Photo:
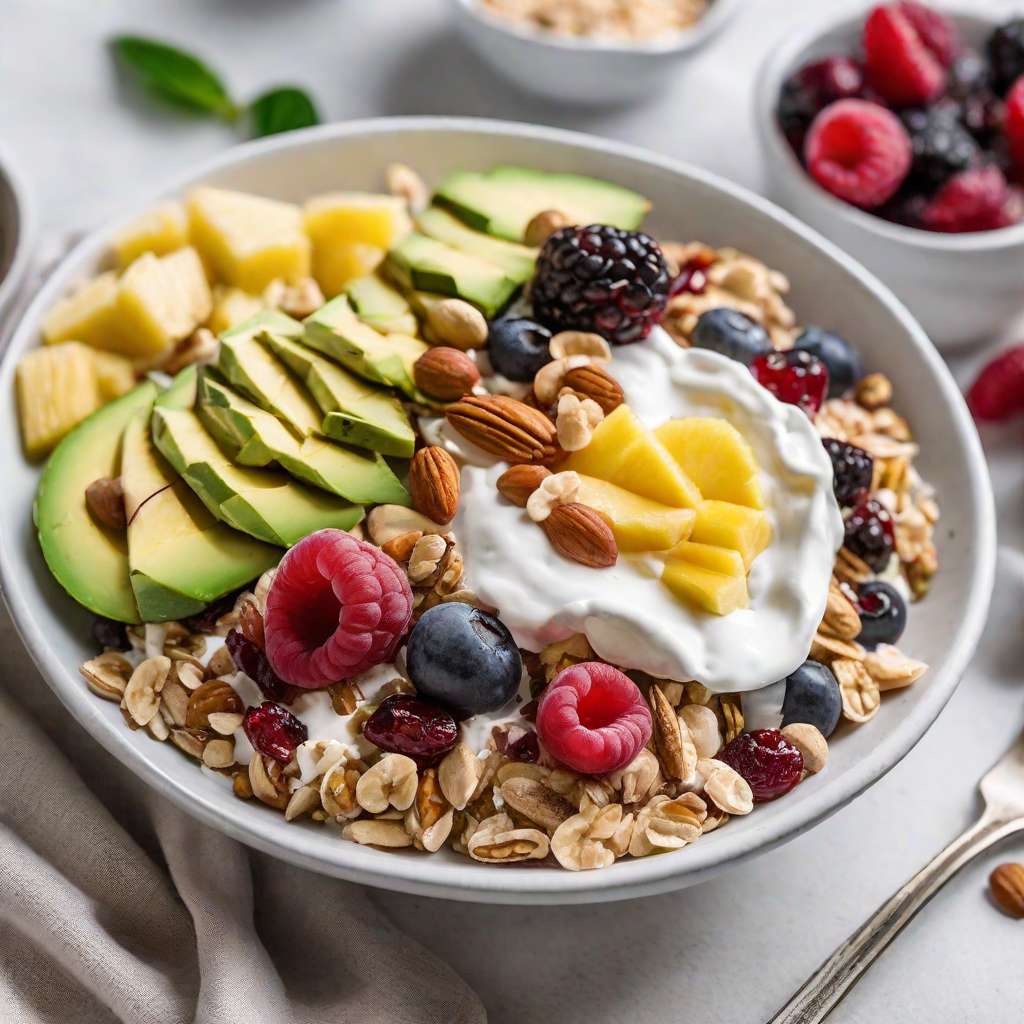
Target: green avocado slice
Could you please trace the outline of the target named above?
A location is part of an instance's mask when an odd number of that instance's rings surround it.
[[[533,276],[539,250],[489,235],[471,228],[450,213],[438,206],[431,206],[417,218],[417,226],[422,234],[468,254],[482,258],[502,268],[507,276],[518,284],[523,284]]]
[[[418,322],[407,300],[395,289],[375,273],[348,281],[343,290],[359,319],[382,334],[396,333],[414,335],[418,332]]]
[[[126,425],[136,412],[149,410],[158,391],[155,385],[147,381],[117,400],[107,404],[74,428],[50,455],[41,476],[34,507],[34,520],[43,554],[50,571],[72,598],[95,614],[121,622],[138,624],[141,620],[130,582],[126,532],[115,530],[94,520],[85,501],[85,490],[95,479],[120,476],[122,436]]]

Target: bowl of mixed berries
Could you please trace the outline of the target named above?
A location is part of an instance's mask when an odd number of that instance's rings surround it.
[[[772,193],[780,202],[874,270],[908,306],[937,345],[954,345],[1002,333],[1024,312],[1024,130],[1024,18],[1002,23],[972,15],[942,12],[914,1],[876,6],[865,16],[821,24],[789,40],[768,59],[759,82],[759,125]]]

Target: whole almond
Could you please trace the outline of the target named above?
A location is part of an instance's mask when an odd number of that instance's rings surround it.
[[[1024,917],[1024,864],[1011,862],[1001,864],[994,869],[989,878],[991,895],[996,904],[1008,915],[1019,919]]]
[[[541,484],[545,478],[551,475],[551,471],[539,465],[515,465],[506,470],[497,480],[496,485],[499,492],[507,499],[518,507],[525,508],[530,496]]]
[[[117,530],[124,530],[126,526],[126,517],[122,479],[105,477],[95,480],[86,488],[85,495],[87,505],[93,517],[103,524]]]
[[[616,563],[618,554],[616,541],[610,528],[596,511],[587,506],[577,503],[557,506],[540,524],[552,545],[563,557],[589,567],[610,567]]]
[[[508,396],[496,395],[466,396],[448,409],[446,415],[451,426],[469,441],[485,452],[502,460],[518,464],[543,464],[553,461],[559,453],[555,424],[544,413]]]
[[[230,683],[219,679],[215,679],[201,685],[191,693],[186,714],[186,727],[194,729],[209,729],[209,714],[215,713],[242,714],[245,709],[239,696]]]
[[[582,399],[589,398],[597,403],[606,416],[624,403],[624,393],[618,382],[599,365],[593,363],[569,370],[564,377],[563,386],[568,387]]]
[[[442,346],[430,349],[417,360],[414,366],[414,376],[417,386],[428,396],[443,402],[456,401],[471,391],[481,378],[479,370],[470,356],[456,348]]]
[[[460,471],[452,456],[440,446],[430,446],[417,451],[410,465],[409,475],[411,492],[415,508],[434,522],[441,524],[449,523],[454,518],[458,505],[460,493]]]

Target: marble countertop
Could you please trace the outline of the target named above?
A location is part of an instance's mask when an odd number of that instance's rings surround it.
[[[1019,425],[985,436],[1001,511],[1000,568],[991,621],[978,658],[937,723],[908,757],[867,793],[823,824],[787,845],[692,890],[626,903],[564,909],[473,906],[378,892],[375,900],[398,924],[449,961],[480,994],[494,1024],[621,1022],[760,1024],[821,960],[917,869],[967,825],[978,811],[975,783],[1024,725],[1024,589],[1023,456]],[[702,165],[757,190],[762,180],[749,100],[757,64],[768,46],[821,7],[820,0],[757,0],[712,45],[681,67],[670,88],[641,107],[609,112],[571,112],[518,96],[486,70],[452,34],[445,0],[116,0],[87,5],[68,0],[5,0],[0,45],[0,137],[19,156],[35,189],[44,229],[54,235],[89,226],[113,212],[134,192],[237,140],[231,127],[160,111],[118,83],[103,41],[129,29],[183,43],[221,69],[241,98],[277,83],[296,81],[314,92],[326,119],[417,113],[477,115],[547,123],[618,138]],[[1024,859],[1024,839],[1017,838],[989,853],[955,879],[912,924],[831,1017],[838,1024],[965,1021],[1018,1022],[1022,1013],[1022,926],[994,911],[986,896],[986,875],[1000,860]],[[984,353],[959,356],[953,369],[968,380]],[[4,648],[21,657],[2,611]]]

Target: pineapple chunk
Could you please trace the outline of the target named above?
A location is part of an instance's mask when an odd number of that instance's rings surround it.
[[[621,405],[597,426],[587,447],[570,455],[562,468],[610,482],[635,494],[674,507],[697,509],[703,501],[699,489],[672,457],[662,443],[646,428],[627,406]]]
[[[16,369],[16,390],[24,448],[29,459],[42,458],[76,425],[99,408],[102,403],[97,377],[93,351],[84,344],[71,341],[30,351],[21,358]]]
[[[48,344],[57,344],[74,339],[99,349],[117,349],[121,343],[116,326],[118,291],[116,272],[110,271],[91,280],[67,297],[58,301],[45,317],[42,324],[43,340]]]
[[[768,547],[772,539],[772,529],[770,521],[765,512],[726,502],[709,500],[705,502],[698,508],[695,524],[689,539],[695,542],[729,548],[739,552],[745,567],[749,569],[755,558]]]
[[[672,548],[668,553],[669,558],[685,562],[727,576],[745,576],[747,569],[739,552],[733,549],[685,540]]]
[[[733,576],[722,574],[692,563],[670,558],[666,563],[661,580],[675,596],[712,614],[723,616],[737,610],[750,607],[745,575]]]
[[[710,417],[673,419],[657,428],[654,433],[693,480],[705,499],[726,501],[760,510],[765,508],[759,477],[759,467],[752,448],[736,428],[724,419]]]
[[[387,250],[360,243],[342,243],[338,244],[318,244],[313,251],[312,274],[327,300],[338,296],[350,281],[374,272],[384,261]]]
[[[213,309],[207,325],[211,332],[218,335],[244,322],[266,307],[262,298],[250,294],[238,288],[215,288]]]
[[[136,385],[136,372],[133,364],[129,359],[116,354],[95,350],[92,353],[101,402],[105,404],[129,392]]]
[[[192,242],[213,274],[224,283],[236,286],[252,294],[260,294],[274,278],[282,278],[292,285],[310,274],[311,246],[303,227],[302,212],[299,206],[244,193],[205,187],[193,189],[186,200]]]
[[[112,250],[119,270],[123,270],[144,253],[151,252],[158,256],[162,256],[188,245],[188,221],[184,206],[178,202],[166,202],[153,207],[124,227],[113,237]]]
[[[612,529],[619,550],[623,552],[656,551],[670,549],[688,537],[696,517],[692,510],[667,506],[625,490],[613,484],[587,476],[580,476],[582,486],[579,502],[596,510]]]

